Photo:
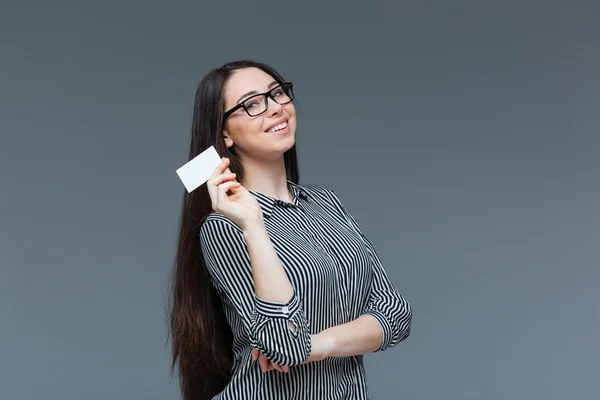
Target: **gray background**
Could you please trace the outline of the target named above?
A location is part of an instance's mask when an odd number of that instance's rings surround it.
[[[600,171],[600,52],[597,2],[489,1],[372,2],[356,6],[343,1],[309,4],[298,2],[175,2],[111,1],[2,2],[0,13],[0,156],[1,178],[0,271],[0,398],[4,400],[45,399],[177,399],[177,383],[170,376],[164,307],[183,186],[174,171],[186,161],[193,100],[197,83],[208,69],[234,59],[249,58],[271,63],[295,83],[298,100],[301,182],[325,184],[336,190],[376,246],[394,283],[413,305],[414,326],[411,338],[392,350],[366,357],[372,399],[598,399],[600,370],[598,288],[600,284]]]

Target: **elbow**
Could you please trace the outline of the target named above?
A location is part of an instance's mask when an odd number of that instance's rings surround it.
[[[404,341],[406,339],[410,336],[412,325],[412,310],[409,304],[405,301],[405,306],[401,307],[400,311],[397,316],[398,334],[399,338],[398,342]]]
[[[388,343],[384,345],[384,349],[393,347],[405,340],[410,336],[412,325],[412,310],[410,305],[401,295],[397,295],[397,300],[396,305],[388,314],[391,331],[390,339]]]

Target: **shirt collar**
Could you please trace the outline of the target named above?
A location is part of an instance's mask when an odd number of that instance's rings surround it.
[[[283,204],[284,202],[259,192],[249,190],[256,198],[263,212],[266,217],[270,217],[276,204]],[[300,198],[304,200],[308,200],[308,191],[302,186],[291,181],[292,180],[287,179],[288,186],[291,192],[292,196],[293,205],[298,206],[299,202],[298,201]]]

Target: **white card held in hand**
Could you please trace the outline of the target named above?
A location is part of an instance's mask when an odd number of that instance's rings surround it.
[[[213,145],[181,167],[176,172],[189,193],[199,187],[207,181],[218,165],[221,161],[221,159]]]

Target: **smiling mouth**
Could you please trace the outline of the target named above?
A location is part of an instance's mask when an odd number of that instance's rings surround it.
[[[275,133],[279,131],[288,127],[288,121],[281,123],[270,129],[265,132],[269,133]]]

